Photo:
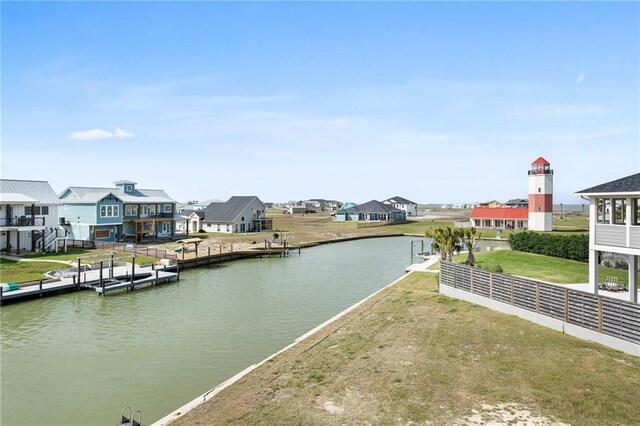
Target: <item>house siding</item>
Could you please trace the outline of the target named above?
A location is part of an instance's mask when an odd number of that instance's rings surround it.
[[[633,248],[640,248],[640,226],[632,226],[630,232],[630,246]]]
[[[81,223],[96,223],[97,215],[97,211],[94,204],[68,204],[64,203],[58,208],[58,217],[64,217],[66,221],[72,224],[80,222]]]
[[[123,203],[112,195],[101,200],[95,205],[96,217],[96,224],[121,224],[123,219]],[[118,215],[111,217],[101,217],[100,213],[102,206],[118,206]]]
[[[622,225],[618,225],[596,224],[595,240],[595,244],[602,245],[612,246],[617,247],[627,247],[626,238],[626,226]]]

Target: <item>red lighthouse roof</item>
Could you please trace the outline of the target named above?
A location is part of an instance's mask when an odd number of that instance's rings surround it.
[[[533,165],[550,165],[550,164],[547,160],[542,157],[538,157],[532,164]]]
[[[471,219],[510,219],[527,220],[528,218],[529,208],[493,208],[477,207],[472,209],[471,214]]]

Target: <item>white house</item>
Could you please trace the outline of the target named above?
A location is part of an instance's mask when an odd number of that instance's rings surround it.
[[[57,250],[59,241],[65,238],[65,230],[58,225],[58,197],[47,181],[42,181],[0,179],[0,250],[7,253],[12,252],[19,254],[24,250],[30,251],[43,250]]]
[[[635,289],[637,284],[638,257],[640,256],[640,172],[626,177],[602,184],[577,192],[578,195],[588,198],[590,202],[589,273],[589,282],[594,293],[598,293],[598,285],[599,253],[604,252],[621,254],[627,257],[629,289]],[[638,303],[638,295],[636,291],[629,291],[629,301]]]
[[[383,201],[384,204],[390,205],[395,208],[406,212],[406,216],[417,216],[417,203],[414,202],[402,197],[397,196],[390,198]]]
[[[214,202],[210,204],[203,210],[196,212],[200,219],[200,229],[206,232],[221,232],[226,233],[249,232],[258,232],[272,229],[272,219],[265,217],[265,206],[257,196],[234,196],[225,202]]]

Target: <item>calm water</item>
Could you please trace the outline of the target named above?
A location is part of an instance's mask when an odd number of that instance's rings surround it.
[[[144,424],[150,424],[248,366],[261,360],[290,343],[302,334],[397,278],[409,263],[410,238],[382,238],[327,245],[305,250],[286,259],[259,259],[234,262],[221,267],[183,271],[180,282],[101,298],[90,290],[0,307],[1,360],[1,425],[37,425],[116,424],[123,406],[142,410]]]

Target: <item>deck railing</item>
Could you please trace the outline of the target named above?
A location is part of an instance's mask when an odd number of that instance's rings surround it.
[[[0,218],[0,226],[45,226],[45,217],[38,217],[26,216],[22,216],[8,217],[4,218]]]
[[[67,247],[80,248],[101,249],[124,252],[133,253],[161,259],[168,259],[176,261],[178,258],[176,253],[168,250],[145,246],[139,246],[135,244],[127,243],[104,242],[100,242],[81,240],[70,240],[67,240]]]
[[[640,344],[640,305],[600,295],[596,295],[551,284],[488,271],[450,262],[441,262],[440,284],[461,290],[530,311],[603,334]]]

